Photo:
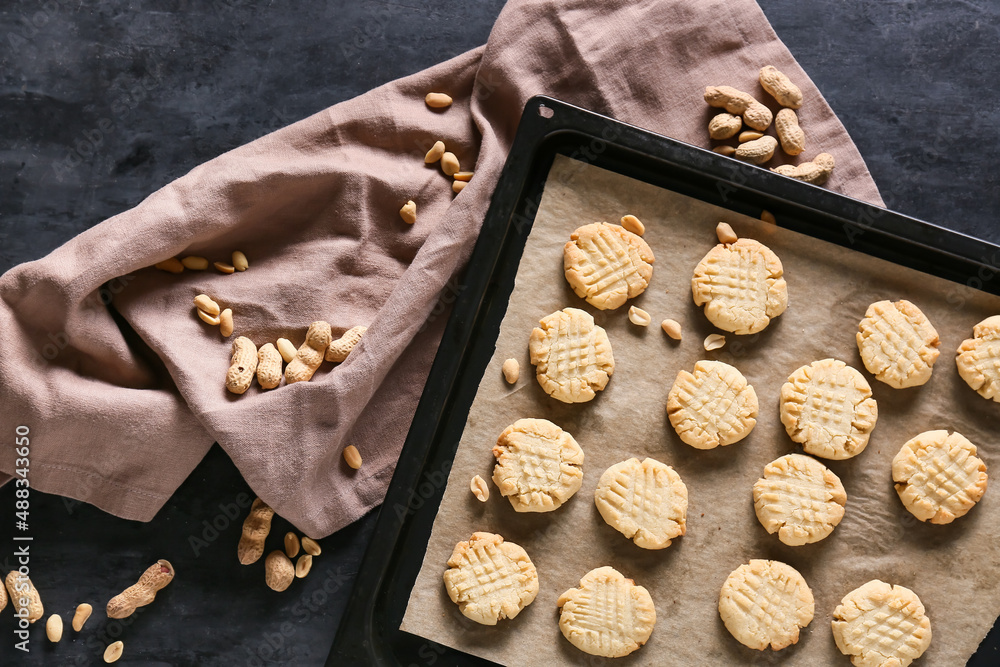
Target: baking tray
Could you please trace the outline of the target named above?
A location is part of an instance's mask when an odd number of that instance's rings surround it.
[[[554,158],[560,154],[756,218],[766,209],[775,215],[783,227],[1000,296],[1000,246],[813,186],[542,96],[536,96],[526,103],[515,140],[490,205],[436,357],[327,662],[328,667],[349,665],[410,666],[425,665],[490,665],[495,664],[398,630],[418,573],[456,451],[484,370],[491,358],[522,253]],[[1000,665],[1000,622],[996,623],[967,667]]]

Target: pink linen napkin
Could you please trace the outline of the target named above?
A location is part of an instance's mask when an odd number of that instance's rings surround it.
[[[542,93],[693,144],[708,147],[707,122],[713,113],[701,99],[705,85],[733,85],[769,102],[756,80],[761,65],[773,64],[799,84],[806,98],[799,115],[808,140],[805,160],[824,150],[838,160],[828,188],[881,206],[877,189],[846,131],[752,0],[635,2],[600,0],[510,0],[485,46],[342,103],[210,161],[146,198],[141,204],[88,230],[40,260],[17,266],[0,277],[0,324],[6,353],[0,356],[0,431],[11,435],[19,424],[31,429],[31,486],[94,504],[120,517],[149,521],[217,440],[261,498],[308,536],[323,537],[357,519],[382,501],[443,330],[446,319],[527,99]],[[346,363],[323,365],[312,381],[234,396],[223,388],[232,342],[196,317],[191,299],[203,292],[234,312],[236,336],[247,336],[259,346],[285,336],[300,345],[310,321],[327,320],[337,335],[356,324],[371,327]],[[176,276],[150,267],[172,256],[198,255],[227,262],[233,249],[246,252],[251,268],[235,275],[190,270]],[[424,152],[440,139],[476,177],[457,197],[440,168],[423,164]],[[422,100],[428,91],[447,91],[456,101],[447,111],[429,109]],[[344,465],[341,450],[350,443],[359,449],[365,462],[357,472]],[[419,206],[416,225],[405,225],[397,211],[410,198]],[[15,457],[0,457],[2,480],[15,473]]]

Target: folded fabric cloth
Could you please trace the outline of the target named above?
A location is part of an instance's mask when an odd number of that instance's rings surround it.
[[[846,131],[752,0],[677,0],[641,3],[603,0],[510,0],[485,46],[326,110],[201,165],[131,209],[88,230],[40,260],[15,267],[0,277],[0,326],[6,350],[0,357],[0,431],[11,435],[19,424],[31,429],[30,477],[33,488],[86,501],[121,517],[149,521],[217,440],[261,498],[304,533],[320,538],[355,520],[382,500],[440,340],[449,305],[462,290],[461,277],[527,100],[540,92],[697,145],[708,146],[706,123],[713,113],[701,98],[706,85],[732,85],[763,97],[755,80],[760,66],[772,63],[799,84],[806,98],[799,115],[808,138],[807,158],[822,150],[834,155],[838,164],[827,188],[881,205],[877,189]],[[197,317],[191,300],[203,292],[234,312],[235,331],[261,345],[285,336],[300,345],[312,320],[331,322],[336,335],[357,324],[370,327],[346,363],[323,366],[311,381],[235,396],[223,388],[232,342]],[[195,255],[226,261],[234,249],[249,257],[250,270],[229,276],[210,270],[168,274],[150,266],[172,256]],[[457,197],[438,166],[423,164],[424,152],[440,139],[476,177]],[[456,102],[447,110],[429,109],[422,100],[428,91],[448,91]],[[341,452],[348,443],[358,447],[365,462],[357,472],[344,465]],[[419,206],[415,225],[404,224],[397,211],[410,198]],[[0,457],[5,482],[15,471],[15,457]]]

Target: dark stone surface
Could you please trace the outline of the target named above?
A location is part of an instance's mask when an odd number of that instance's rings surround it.
[[[214,156],[387,81],[421,69],[483,43],[503,2],[494,0],[449,3],[414,0],[406,3],[213,0],[203,3],[178,0],[82,3],[57,0],[44,4],[6,1],[0,8],[0,271],[42,256],[81,231],[141,201],[149,193]],[[117,520],[89,506],[35,493],[31,500],[32,568],[45,596],[46,611],[62,613],[67,629],[62,644],[48,645],[41,622],[32,628],[30,656],[14,653],[11,612],[0,615],[0,664],[95,664],[106,643],[120,636],[127,648],[121,664],[193,665],[322,664],[373,526],[373,515],[326,540],[309,577],[281,595],[264,587],[262,566],[239,567],[234,553],[245,508],[232,520],[233,506],[250,502],[249,490],[226,455],[217,446],[151,524]],[[761,4],[779,34],[819,86],[856,141],[891,208],[1000,243],[1000,227],[993,221],[1000,199],[994,153],[1000,139],[1000,63],[995,56],[1000,19],[1000,6],[981,0],[848,0],[832,3],[762,0]],[[171,558],[179,574],[157,603],[137,614],[130,624],[101,621],[103,605],[159,557]],[[0,562],[5,572],[11,565],[14,487],[0,489]],[[79,637],[68,628],[74,606],[85,600],[98,608]],[[276,519],[272,548],[289,525]]]
[[[986,0],[935,0],[929,3],[906,0],[848,0],[832,3],[803,3],[792,0],[759,0],[775,30],[816,83],[853,138],[866,161],[888,207],[998,244],[1000,231],[995,212],[1000,204],[1000,173],[990,168],[990,155],[1000,143],[1000,88],[996,84],[1000,69],[996,55],[1000,26],[1000,4]]]

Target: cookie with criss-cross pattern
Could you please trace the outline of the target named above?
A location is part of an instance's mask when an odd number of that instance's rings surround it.
[[[788,304],[787,287],[780,260],[769,248],[752,239],[742,238],[732,243],[719,243],[697,265],[692,280],[693,303],[704,308],[705,315],[710,322],[720,329],[740,335],[758,333],[768,326],[771,320],[784,312]]]
[[[670,546],[672,539],[685,535],[688,500],[687,488],[680,477],[671,467],[648,457],[641,462],[635,457],[609,467],[601,476],[595,494],[595,503],[601,515],[608,524],[632,540],[638,546],[645,549],[662,549]]]
[[[591,655],[607,657],[623,657],[637,650],[649,639],[656,622],[656,611],[649,592],[611,567],[605,566],[590,571],[581,579],[579,588],[569,589],[558,598],[557,607],[561,608],[559,626],[565,638],[582,651]]]
[[[847,594],[834,612],[831,626],[836,645],[843,654],[849,656],[856,667],[906,667],[923,654],[929,646],[932,638],[930,621],[920,600],[913,591],[902,586],[888,584],[879,580],[872,580]]]
[[[806,453],[825,458],[839,460],[854,457],[864,450],[877,421],[878,409],[869,384],[861,373],[843,362],[835,359],[824,359],[799,368],[793,372],[781,389],[780,400],[780,417],[791,439],[802,444]]]
[[[781,542],[793,546],[817,542],[828,536],[843,518],[847,499],[845,490],[839,478],[821,463],[813,458],[799,454],[789,454],[773,461],[765,467],[763,476],[754,484],[753,493],[755,510],[758,520],[770,534],[777,533]]]
[[[885,300],[871,304],[860,324],[856,339],[860,354],[865,366],[878,380],[898,389],[923,385],[930,379],[934,363],[939,355],[940,340],[938,334],[922,311],[914,304],[906,300],[892,302]]]
[[[447,563],[450,568],[444,572],[444,582],[449,598],[458,605],[463,615],[478,623],[485,625],[495,625],[501,619],[514,617],[535,599],[539,588],[536,568],[523,548],[511,542],[505,542],[502,536],[486,532],[475,532],[469,540],[458,543]]]
[[[603,390],[614,371],[614,360],[610,342],[604,329],[596,325],[592,316],[587,312],[573,308],[565,308],[541,319],[539,326],[533,329],[529,341],[530,362],[536,366],[536,378],[545,392],[554,398],[566,403],[586,402],[592,400],[598,391]]]
[[[967,384],[985,398],[1000,402],[1000,315],[987,318],[975,326],[972,338],[964,340],[957,352],[956,362],[959,374]]]
[[[494,468],[493,481],[517,512],[548,512],[556,509],[577,492],[582,484],[584,452],[573,437],[554,423],[543,419],[520,419],[503,431],[492,450],[497,462]]]
[[[603,221],[582,226],[574,231],[564,247],[564,270],[566,279],[576,294],[598,309],[614,309],[640,294],[647,288],[652,275],[654,258],[651,248],[641,237],[618,226]]]
[[[778,561],[755,559],[733,571],[722,586],[719,601],[719,613],[727,629],[739,642],[752,649],[763,650],[769,647],[773,650],[780,650],[798,642],[801,628],[808,626],[814,616],[814,597],[809,587],[799,572],[787,564]]]
[[[938,524],[950,523],[968,512],[982,497],[987,487],[988,477],[985,463],[977,457],[977,447],[956,431],[950,434],[945,430],[923,432],[905,443],[893,459],[892,472],[897,492],[906,509],[922,521]]]
[[[709,449],[734,443],[746,437],[754,428],[759,407],[757,397],[753,388],[736,368],[722,362],[703,360],[696,363],[693,373],[683,370],[679,372],[668,395],[667,410],[669,421],[683,442],[698,449]]]

